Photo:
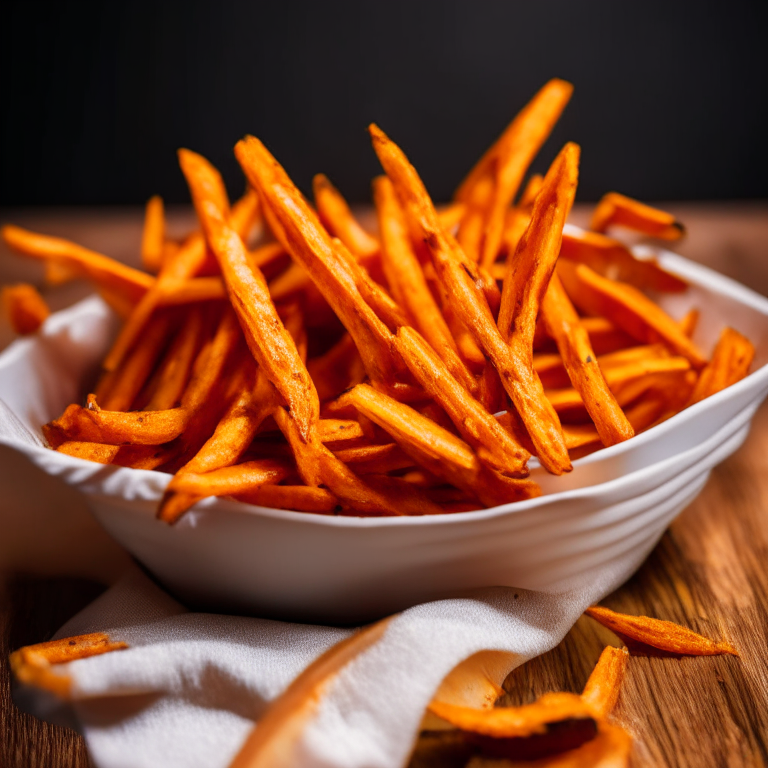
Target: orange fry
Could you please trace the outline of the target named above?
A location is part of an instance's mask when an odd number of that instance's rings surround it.
[[[331,399],[350,386],[362,381],[365,375],[362,365],[357,365],[360,359],[355,342],[349,334],[345,333],[340,340],[323,355],[309,360],[307,366],[310,374],[317,387],[321,402]]]
[[[254,490],[232,494],[234,498],[242,502],[263,507],[324,514],[330,514],[340,509],[339,501],[327,489],[307,486],[264,485]]]
[[[568,231],[563,234],[560,256],[571,261],[584,264],[605,277],[629,283],[643,290],[653,290],[665,292],[680,292],[686,290],[688,284],[659,267],[655,259],[637,259],[623,243],[596,232],[580,232]]]
[[[455,255],[457,247],[447,239],[437,223],[433,205],[416,171],[399,148],[394,144],[374,125],[370,129],[376,152],[394,186],[408,217],[421,233],[431,252],[436,271],[447,293],[452,299],[456,313],[499,372],[503,384],[525,422],[544,466],[555,474],[568,471],[571,467],[557,415],[543,396],[543,389],[530,364],[531,352],[526,353],[527,365],[521,366],[519,356],[506,342],[496,326],[484,293],[478,286],[479,276]],[[540,193],[537,203],[543,198]]]
[[[394,353],[391,333],[365,301],[361,295],[349,266],[286,173],[258,139],[250,136],[236,144],[236,155],[251,183],[259,189],[267,208],[278,221],[287,248],[295,260],[304,268],[354,339],[371,380],[378,385],[392,386],[403,366]]]
[[[228,466],[201,474],[190,472],[178,473],[168,485],[168,491],[174,492],[199,498],[209,496],[221,496],[251,492],[267,484],[276,484],[289,475],[292,470],[291,465],[277,459],[262,459],[232,466]]]
[[[45,642],[20,648],[10,655],[10,667],[16,677],[20,682],[50,691],[61,698],[69,699],[71,679],[67,674],[53,671],[51,666],[129,648],[126,643],[119,641],[111,641],[107,634],[98,632]]]
[[[172,408],[178,404],[186,386],[197,354],[201,346],[205,330],[203,314],[201,308],[193,308],[187,316],[165,355],[160,368],[157,385],[144,410],[162,410]],[[99,393],[97,388],[97,398]]]
[[[658,306],[633,286],[604,278],[585,265],[572,265],[567,262],[561,262],[560,276],[571,299],[578,308],[587,313],[604,317],[642,343],[648,344],[662,340],[673,352],[687,358],[695,368],[701,368],[706,364],[706,360],[698,349],[685,334],[678,324]]]
[[[107,370],[114,370],[142,332],[152,314],[163,299],[176,292],[191,278],[200,272],[206,261],[205,237],[199,232],[194,232],[172,258],[164,262],[155,283],[140,300],[129,317],[104,361],[102,366]],[[258,203],[254,194],[249,191],[232,210],[232,225],[244,232],[251,228],[258,209]],[[216,201],[229,212],[229,203],[222,183],[211,194],[216,196]],[[183,156],[181,150],[179,156],[180,162]]]
[[[494,506],[523,498],[529,498],[540,493],[537,485],[530,481],[503,478],[482,465],[467,443],[408,406],[398,402],[362,383],[340,397],[341,404],[350,404],[390,434],[404,452],[430,472],[449,483],[474,493],[486,506]]]
[[[421,266],[411,246],[406,225],[391,182],[385,176],[375,178],[373,187],[382,244],[382,264],[384,272],[393,294],[423,335],[432,346],[454,376],[470,391],[475,391],[477,386],[473,376],[459,356],[456,343],[428,286]]]
[[[454,377],[428,344],[414,329],[404,326],[397,331],[397,348],[417,381],[432,398],[444,409],[463,437],[477,452],[478,457],[491,468],[509,476],[523,477],[528,474],[526,464],[530,456],[483,406]]]
[[[319,218],[330,234],[340,240],[353,255],[364,262],[379,253],[379,244],[377,240],[362,228],[353,215],[346,201],[338,190],[324,174],[317,174],[313,180],[313,192]]]
[[[596,355],[590,344],[588,334],[581,325],[579,318],[564,289],[558,275],[554,272],[541,304],[541,310],[547,331],[557,344],[566,370],[574,388],[578,391],[604,445],[609,446],[631,438],[634,434],[634,430],[618,404],[605,379]]]
[[[712,395],[741,380],[747,375],[755,353],[754,347],[748,339],[730,327],[726,327],[722,332],[715,348],[711,359],[701,373],[694,389],[691,399],[691,404],[698,402]]]
[[[728,654],[738,656],[736,649],[727,641],[715,642],[692,631],[671,622],[646,617],[621,614],[600,606],[594,606],[587,609],[585,613],[623,639],[655,648],[670,653],[685,655],[717,655]],[[635,652],[630,645],[630,653]]]
[[[64,239],[34,233],[13,225],[5,225],[2,229],[2,236],[8,246],[19,253],[39,259],[59,261],[82,272],[100,288],[107,288],[132,303],[137,303],[156,281],[152,276]]]
[[[34,334],[49,315],[50,311],[46,302],[34,286],[24,283],[2,287],[2,301],[5,313],[15,333],[22,335]]]
[[[228,224],[225,192],[218,172],[201,156],[186,150],[180,150],[179,156],[182,169],[189,184],[195,206],[207,239],[219,262],[230,297],[241,324],[250,350],[259,365],[289,406],[291,419],[296,421],[303,440],[308,440],[316,427],[319,416],[319,402],[316,390],[293,340],[280,319],[270,296],[266,281],[260,271],[250,263],[240,235]]]
[[[663,240],[677,240],[685,235],[685,227],[670,214],[615,192],[609,192],[600,200],[593,213],[590,228],[596,232],[604,232],[612,225],[619,225]]]
[[[130,467],[138,469],[155,469],[167,461],[170,455],[166,449],[155,446],[142,446],[126,445],[120,446],[97,443],[69,441],[61,444],[55,449],[61,453],[99,463]]]
[[[603,719],[609,715],[617,702],[621,686],[626,670],[629,654],[626,648],[619,648],[607,646],[603,651],[582,692],[581,698],[596,718]]]
[[[506,212],[511,204],[530,164],[549,135],[573,92],[573,86],[565,81],[554,79],[547,83],[513,121],[505,135],[498,143],[494,173],[495,178],[494,193],[487,217],[482,255],[482,264],[488,267],[496,260],[501,242]]]
[[[637,343],[634,339],[623,331],[619,329],[606,319],[601,317],[585,317],[581,319],[582,325],[588,333],[592,347],[599,356],[613,351],[630,347]]]
[[[150,198],[146,205],[145,219],[141,245],[141,258],[144,268],[151,273],[157,273],[162,265],[165,240],[165,220],[163,199],[157,195]]]

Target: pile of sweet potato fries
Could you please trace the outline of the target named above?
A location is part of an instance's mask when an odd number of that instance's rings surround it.
[[[85,276],[124,321],[92,393],[43,428],[52,450],[107,464],[173,473],[157,515],[172,524],[203,497],[224,496],[263,506],[326,514],[415,515],[467,511],[535,497],[541,490],[528,476],[531,455],[554,475],[570,471],[574,457],[627,439],[746,376],[754,353],[749,340],[726,328],[709,362],[691,339],[698,314],[672,319],[645,292],[685,291],[685,283],[603,233],[615,225],[669,241],[681,237],[684,228],[670,215],[613,192],[598,203],[588,232],[563,234],[578,182],[579,146],[566,143],[544,177],[525,175],[572,94],[571,84],[553,79],[531,100],[461,183],[451,204],[437,209],[406,154],[374,124],[369,128],[374,148],[386,173],[372,182],[379,232],[364,230],[337,189],[321,174],[314,179],[313,207],[262,143],[249,135],[234,150],[250,186],[232,206],[219,173],[200,155],[181,149],[179,155],[200,225],[181,242],[166,238],[163,203],[155,197],[147,205],[140,271],[70,242],[8,226],[1,233],[11,249],[44,261],[50,283]],[[20,331],[35,331],[46,310],[36,293],[17,288],[6,291],[6,306]]]

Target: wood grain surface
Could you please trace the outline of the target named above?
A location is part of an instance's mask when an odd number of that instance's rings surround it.
[[[675,521],[637,575],[603,602],[613,609],[676,621],[715,639],[727,638],[740,650],[741,657],[667,658],[632,658],[614,717],[635,735],[634,768],[703,768],[768,766],[768,406],[759,409],[750,436],[739,452],[714,470],[708,484],[694,503]],[[0,565],[0,767],[70,768],[88,765],[83,741],[73,730],[44,723],[15,709],[9,694],[8,652],[19,645],[46,640],[64,620],[96,595],[101,587],[94,581],[40,577],[38,569],[15,560]],[[689,238],[675,251],[713,267],[768,296],[768,204],[762,203],[668,205],[689,228]],[[603,646],[613,637],[586,617],[581,619],[558,648],[515,671],[505,683],[506,704],[524,703],[549,690],[580,691]],[[137,260],[140,225],[140,211],[114,210],[3,211],[2,219],[73,239],[134,264]],[[449,734],[422,733],[410,764],[414,768],[487,764],[465,752]],[[41,283],[40,268],[0,252],[0,283],[23,279]],[[57,307],[77,297],[82,288],[68,286],[50,298]],[[171,224],[180,231],[190,220],[189,210],[173,211]],[[0,345],[9,338],[8,329],[0,326]],[[574,216],[577,223],[586,215],[582,208]]]

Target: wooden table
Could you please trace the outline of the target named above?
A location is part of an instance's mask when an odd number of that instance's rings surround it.
[[[716,469],[702,494],[674,523],[638,573],[604,602],[613,609],[674,620],[717,639],[727,637],[741,651],[741,658],[632,658],[615,717],[637,737],[633,765],[643,766],[768,766],[768,406],[758,412],[748,441],[738,453]],[[32,569],[17,561],[11,565],[0,561],[6,572],[0,609],[0,766],[61,768],[88,765],[83,741],[74,731],[44,723],[18,711],[9,699],[8,649],[48,638],[62,622],[102,589],[96,581],[53,578],[18,574]],[[676,251],[715,268],[768,296],[768,203],[678,204],[667,206],[689,225],[689,237]],[[508,704],[525,702],[548,690],[580,690],[608,635],[584,617],[557,649],[515,671],[506,682]],[[5,211],[2,219],[71,238],[129,262],[136,263],[141,213],[133,209],[59,211]],[[414,768],[466,764],[467,758],[448,736],[422,735],[411,763]],[[40,282],[41,269],[0,251],[0,282],[23,279]],[[192,219],[188,210],[172,211],[172,225],[181,230]],[[74,298],[81,289],[72,287],[51,298],[56,306]],[[92,576],[109,579],[109,568],[94,565]],[[575,211],[575,221],[584,220],[584,209]],[[0,328],[0,343],[9,336],[7,329]]]

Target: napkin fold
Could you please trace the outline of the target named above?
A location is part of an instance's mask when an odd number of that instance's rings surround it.
[[[71,679],[71,712],[85,738],[92,762],[98,768],[226,768],[266,709],[312,661],[356,630],[243,617],[189,612],[133,566],[119,582],[61,628],[56,638],[103,631],[113,640],[126,642],[130,648],[59,665],[55,669]],[[508,654],[495,672],[498,685],[514,667],[555,647],[587,607],[620,585],[640,564],[625,561],[582,591],[556,594],[501,588],[480,589],[468,596],[415,606],[391,619],[379,640],[341,669],[327,689],[284,765],[343,768],[396,768],[407,763],[426,708],[444,677],[463,660],[482,650],[502,651]],[[23,706],[34,714],[51,717],[50,693],[26,688],[21,698]]]

